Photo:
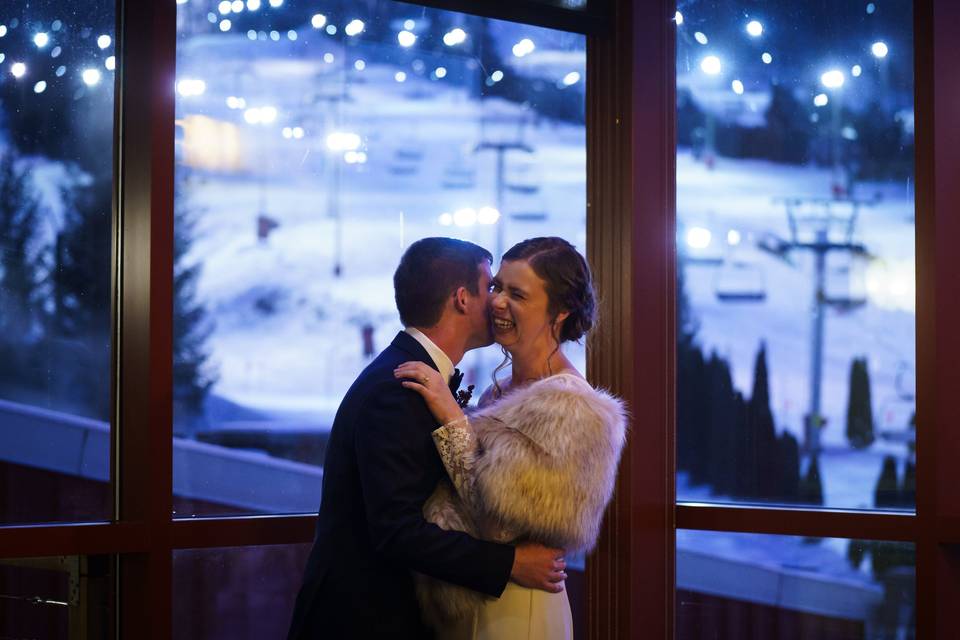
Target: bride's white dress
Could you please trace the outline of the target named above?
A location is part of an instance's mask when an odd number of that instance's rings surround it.
[[[437,632],[438,640],[568,640],[573,638],[572,614],[566,591],[555,594],[520,586],[510,581],[499,599],[487,599],[474,616]],[[433,435],[439,452],[454,487],[462,500],[473,513],[484,539],[507,543],[514,541],[517,536],[497,523],[477,517],[482,513],[471,467],[476,440],[468,422],[438,428]]]

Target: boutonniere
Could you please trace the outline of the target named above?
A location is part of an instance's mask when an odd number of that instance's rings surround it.
[[[472,394],[475,387],[473,384],[469,384],[466,390],[458,390],[456,393],[456,400],[458,404],[462,409],[467,407],[472,397]]]

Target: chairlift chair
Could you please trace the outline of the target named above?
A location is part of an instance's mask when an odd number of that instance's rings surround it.
[[[714,292],[718,301],[725,303],[760,303],[766,301],[767,293],[765,275],[758,265],[747,261],[727,259],[723,261],[714,278]]]

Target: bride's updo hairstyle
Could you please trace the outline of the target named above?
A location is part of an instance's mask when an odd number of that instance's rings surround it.
[[[570,341],[578,341],[591,331],[597,319],[597,302],[590,269],[584,257],[567,241],[558,237],[538,237],[525,240],[511,247],[503,256],[502,261],[526,261],[538,277],[544,281],[549,303],[547,308],[553,322],[560,313],[565,311],[569,313],[555,336],[559,344]]]

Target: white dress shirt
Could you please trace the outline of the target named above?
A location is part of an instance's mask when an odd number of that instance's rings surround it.
[[[443,377],[448,383],[454,371],[454,364],[446,353],[441,349],[423,333],[417,329],[409,326],[405,331],[420,343],[427,352]]]

